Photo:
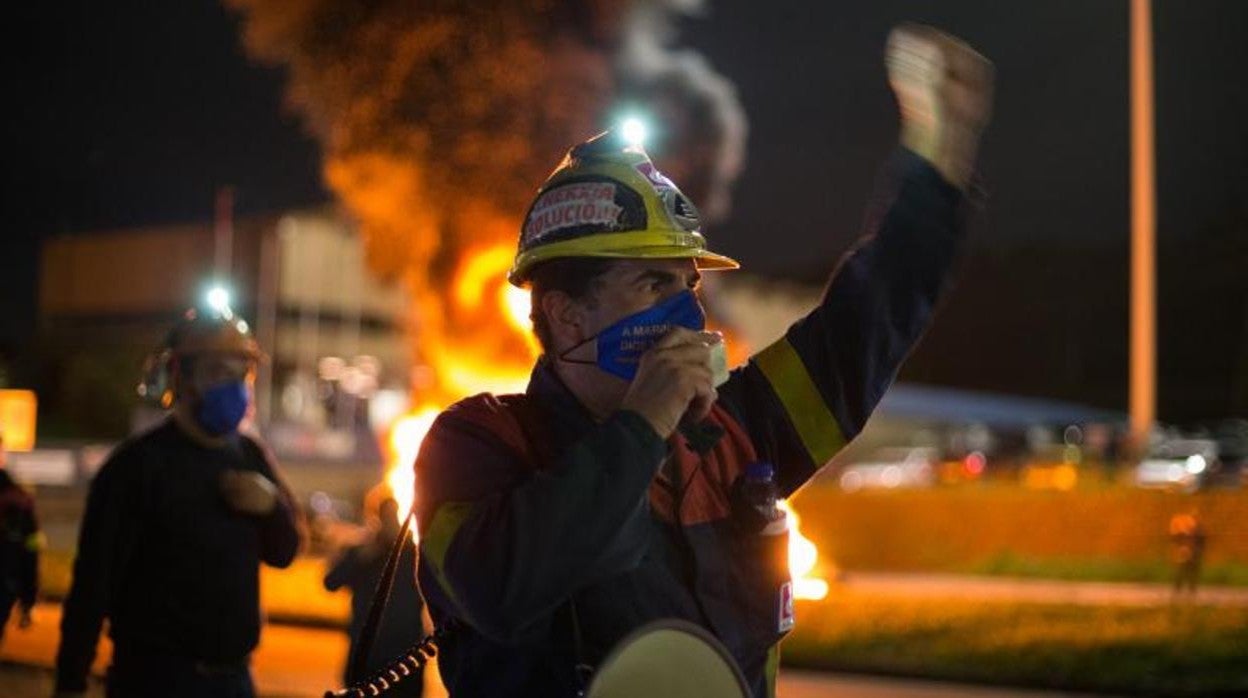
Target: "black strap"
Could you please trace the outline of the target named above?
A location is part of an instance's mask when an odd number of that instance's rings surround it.
[[[367,618],[361,629],[349,662],[348,679],[351,684],[359,682],[366,672],[369,657],[377,635],[382,615],[388,602],[400,556],[409,536],[412,521],[415,516],[415,508],[414,503],[403,521],[402,527],[389,552],[386,564],[371,601]]]
[[[337,691],[327,690],[324,698],[370,698],[381,695],[411,676],[420,674],[420,670],[437,652],[437,648],[454,629],[453,619],[412,645],[406,652],[390,661],[384,668],[365,678],[369,659],[390,594],[403,547],[407,541],[415,514],[415,505],[409,511],[387,557],[387,562],[372,598],[366,620],[360,631],[349,662],[348,687]]]

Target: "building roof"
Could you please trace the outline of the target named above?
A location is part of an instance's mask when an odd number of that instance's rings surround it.
[[[1126,423],[1127,415],[1122,412],[1055,400],[1007,395],[924,385],[899,383],[889,389],[876,411],[885,417],[967,423],[978,422],[993,426],[1025,426],[1033,424],[1080,424],[1093,422]]]

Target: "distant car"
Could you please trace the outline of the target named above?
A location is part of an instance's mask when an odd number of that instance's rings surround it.
[[[960,457],[952,457],[947,455],[938,465],[937,469],[939,482],[950,485],[976,481],[983,477],[988,463],[988,459],[984,451],[972,451]]]
[[[1224,483],[1233,486],[1248,486],[1248,419],[1228,419],[1221,422],[1215,429],[1213,438],[1218,442],[1219,453],[1222,469],[1221,478]]]
[[[1172,489],[1189,492],[1199,489],[1220,466],[1217,442],[1211,439],[1168,439],[1154,446],[1136,467],[1134,477],[1136,486],[1150,488]]]
[[[887,448],[877,451],[869,460],[845,466],[840,475],[839,484],[844,491],[850,492],[866,489],[892,489],[912,487],[929,487],[935,483],[935,465],[937,461],[937,451],[931,448]]]

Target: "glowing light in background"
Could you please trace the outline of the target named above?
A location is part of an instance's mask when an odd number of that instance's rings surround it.
[[[513,244],[501,244],[467,255],[457,272],[454,284],[454,298],[460,308],[467,311],[473,311],[479,308],[485,296],[485,291],[491,283],[511,286],[503,280],[505,273],[511,266],[515,252]]]
[[[483,392],[501,394],[524,392],[529,378],[529,367],[498,365],[470,352],[456,351],[430,335],[425,347],[438,373],[440,383],[449,389],[449,395],[422,396],[417,407],[398,419],[390,428],[389,441],[391,457],[385,479],[399,504],[400,518],[411,508],[414,484],[413,465],[422,441],[437,415],[454,399]],[[458,311],[481,316],[484,340],[504,338],[516,333],[524,338],[531,356],[536,356],[540,350],[531,331],[529,292],[506,283],[506,273],[513,261],[514,249],[510,242],[479,249],[466,257],[457,270],[452,286],[450,300]]]
[[[499,346],[501,342],[520,340],[524,343],[515,363],[498,362],[498,351],[475,351],[473,346],[450,346],[428,331],[421,344],[441,386],[446,387],[446,402],[481,392],[506,393],[523,392],[527,385],[532,359],[540,355],[540,345],[532,333],[529,317],[529,295],[526,290],[513,287],[505,279],[514,257],[514,243],[506,242],[478,249],[466,257],[458,266],[452,286],[451,300],[460,317],[478,319],[479,349]]]
[[[528,291],[508,284],[504,284],[500,293],[502,306],[506,309],[505,317],[514,328],[529,334],[532,330],[532,322],[530,318],[531,306],[531,297]]]
[[[966,456],[964,463],[966,471],[973,476],[979,476],[984,472],[986,465],[986,457],[982,452],[974,451]]]
[[[810,576],[818,559],[818,550],[814,543],[802,535],[799,529],[800,519],[786,500],[781,500],[777,505],[785,512],[789,519],[789,565],[794,587],[794,597],[798,599],[819,600],[827,596],[829,589],[827,581],[821,578]]]

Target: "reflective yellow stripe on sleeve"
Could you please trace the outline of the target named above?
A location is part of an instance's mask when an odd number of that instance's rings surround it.
[[[780,659],[780,646],[778,642],[768,650],[765,668],[765,677],[767,694],[767,698],[776,698],[776,689],[778,678]]]
[[[775,392],[815,466],[819,467],[827,463],[846,443],[838,423],[820,394],[801,359],[787,338],[781,338],[753,358]]]
[[[472,504],[468,502],[446,502],[437,508],[427,529],[420,532],[421,538],[422,557],[429,565],[443,591],[461,612],[465,612],[446,576],[445,567],[445,559],[453,538],[471,511]]]
[[[25,540],[25,546],[28,551],[37,553],[43,551],[47,546],[45,535],[40,530],[29,535]]]

